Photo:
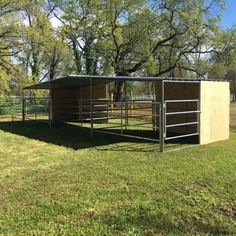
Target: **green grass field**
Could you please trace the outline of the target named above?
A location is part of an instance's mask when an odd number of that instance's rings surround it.
[[[231,108],[231,135],[229,140],[172,152],[160,153],[158,144],[126,140],[98,134],[92,139],[87,128],[74,127],[70,124],[49,130],[47,124],[39,123],[4,122],[0,124],[0,235],[167,235],[201,235],[205,234],[236,235],[236,103]]]

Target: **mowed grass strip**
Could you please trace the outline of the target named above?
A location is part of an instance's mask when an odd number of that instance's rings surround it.
[[[208,145],[185,149],[174,152],[160,153],[158,145],[149,143],[125,141],[112,137],[98,134],[91,140],[89,130],[81,128],[75,131],[67,127],[60,127],[50,130],[46,124],[24,124],[16,123],[0,123],[0,234],[5,235],[148,235],[177,234],[181,235],[206,234],[221,234],[232,235],[236,233],[236,129],[232,129],[230,140],[223,141]],[[235,104],[232,109],[231,126],[235,127]]]

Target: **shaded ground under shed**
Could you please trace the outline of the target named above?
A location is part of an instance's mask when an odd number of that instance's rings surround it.
[[[20,121],[13,122],[0,122],[0,130],[25,137],[60,146],[62,146],[76,150],[87,148],[103,146],[104,147],[107,145],[119,143],[126,143],[125,148],[126,151],[137,151],[137,147],[132,147],[132,143],[152,143],[155,148],[156,146],[156,151],[159,151],[159,144],[154,142],[120,136],[117,136],[109,134],[95,133],[92,137],[90,131],[90,127],[82,127],[72,123],[61,123],[56,125],[55,124],[53,128],[49,128],[47,123],[43,122],[38,122],[26,121],[24,124]],[[184,144],[187,145],[193,144],[197,144],[197,137],[189,137],[176,140],[172,140],[167,143],[166,148],[171,148],[178,147]],[[128,130],[124,132],[129,135],[143,136],[153,138],[158,134],[158,132],[139,130]],[[113,132],[119,133],[119,130],[114,129]]]

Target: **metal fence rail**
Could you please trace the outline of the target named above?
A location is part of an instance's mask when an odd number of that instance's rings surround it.
[[[92,135],[97,132],[150,141],[160,143],[160,150],[164,152],[164,146],[166,141],[195,136],[199,136],[200,130],[200,108],[198,99],[174,100],[166,100],[162,103],[155,100],[129,100],[117,102],[106,99],[77,99],[67,98],[51,99],[47,97],[35,97],[25,96],[23,97],[12,97],[4,99],[0,99],[0,118],[13,121],[17,120],[30,121],[34,120],[47,121],[51,126],[55,121],[72,122],[78,122],[82,127],[86,122],[90,127],[90,131]],[[178,132],[175,133],[170,130],[178,129]],[[177,120],[178,116],[183,118]],[[189,130],[191,132],[185,132]]]
[[[20,97],[14,96],[10,96],[8,97],[4,97],[0,99],[0,119],[3,121],[10,121],[21,120],[22,116],[21,117],[22,107],[22,98]]]
[[[166,100],[165,102],[165,106],[164,127],[164,136],[165,140],[170,140],[195,136],[199,135],[200,123],[200,117],[199,100],[197,99],[189,99],[185,100]],[[190,114],[196,114],[196,118],[194,118],[194,121],[188,121],[189,119],[187,116],[185,122],[183,122],[172,124],[168,124],[167,125],[168,117],[176,115],[187,115]],[[168,136],[168,132],[167,132],[169,128],[180,127],[184,127],[191,126],[196,126],[196,129],[192,129],[195,130],[189,133],[173,135],[172,136]],[[187,108],[183,111],[168,112],[168,105],[171,104],[179,104],[181,103],[185,103]],[[192,106],[196,108],[194,109],[188,110],[188,108],[187,104],[192,104]]]
[[[159,127],[159,111],[159,107],[160,103],[154,101],[128,100],[129,101],[117,102],[111,101],[107,101],[107,105],[108,119],[109,121],[107,126],[96,126],[96,120],[93,119],[96,113],[96,108],[103,102],[99,101],[92,101],[91,116],[90,122],[91,124],[91,133],[98,132],[110,134],[127,137],[159,142],[159,133],[155,131],[157,131]],[[144,137],[146,136],[133,135],[129,134],[132,130],[133,127],[139,128],[144,131],[147,130],[154,132],[154,138]],[[110,122],[110,120],[115,120],[118,122]]]

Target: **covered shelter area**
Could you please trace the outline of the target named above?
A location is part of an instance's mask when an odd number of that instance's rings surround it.
[[[78,122],[82,125],[88,124],[92,135],[97,132],[122,136],[156,142],[160,144],[160,151],[164,151],[164,145],[171,140],[181,139],[190,137],[194,138],[196,144],[205,144],[229,138],[229,106],[230,102],[229,83],[224,81],[196,80],[198,79],[191,80],[170,78],[150,77],[112,76],[68,75],[67,76],[33,85],[24,88],[23,105],[22,114],[24,122],[28,118],[27,106],[33,99],[26,94],[32,90],[48,90],[48,96],[46,99],[48,120],[50,125],[56,122]],[[152,83],[153,95],[149,97],[133,98],[127,94],[127,83],[131,81],[141,83]],[[112,96],[108,91],[108,86],[117,82],[122,82],[124,86],[124,96],[119,101],[115,101]]]

